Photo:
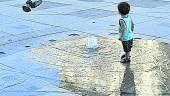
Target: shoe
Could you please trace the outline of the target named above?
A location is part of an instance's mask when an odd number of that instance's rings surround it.
[[[121,56],[121,58],[122,60],[125,56],[125,54]]]
[[[121,56],[121,59],[125,58],[125,54]],[[129,58],[131,57],[130,55]]]
[[[131,62],[130,58],[123,58],[123,60],[122,58],[120,62],[123,63],[127,63]]]

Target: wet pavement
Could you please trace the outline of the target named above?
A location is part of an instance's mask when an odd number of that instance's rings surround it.
[[[98,43],[100,47],[96,50],[88,49],[87,50],[85,42],[87,41],[88,37],[83,37],[85,38],[81,38],[67,41],[55,42],[35,48],[34,48],[29,52],[32,58],[38,61],[45,62],[50,65],[56,65],[59,69],[59,76],[61,79],[60,87],[80,94],[83,96],[87,94],[87,96],[119,96],[121,93],[121,96],[157,96],[165,94],[169,95],[168,90],[170,85],[169,78],[170,73],[169,72],[170,63],[168,54],[169,54],[170,45],[166,43],[158,42],[151,40],[135,40],[133,49],[132,54],[132,62],[124,64],[121,64],[119,60],[122,54],[122,47],[119,41],[115,39],[110,39],[102,37],[98,37]]]
[[[170,96],[170,73],[169,69],[170,65],[170,35],[169,31],[170,21],[170,0],[56,0],[46,0],[38,7],[27,13],[23,12],[21,7],[26,2],[23,0],[0,0],[0,78],[0,96]],[[131,62],[126,64],[120,63],[120,58],[123,53],[121,42],[117,40],[118,38],[118,22],[119,16],[117,10],[117,4],[121,1],[127,1],[132,5],[130,14],[134,20],[135,24],[135,35],[134,46],[131,55]],[[89,38],[96,36],[99,47],[95,50],[87,48],[87,43],[92,39]]]

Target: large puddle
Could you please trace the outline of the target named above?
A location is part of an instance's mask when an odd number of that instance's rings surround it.
[[[85,47],[86,42],[88,37],[81,38],[69,40],[58,42],[54,42],[47,45],[43,45],[36,48],[31,49],[30,52],[31,57],[41,62],[45,62],[50,65],[54,65],[58,66],[60,70],[59,74],[62,82],[58,85],[62,88],[76,93],[81,95],[79,96],[154,96],[169,95],[170,90],[170,75],[169,71],[170,65],[170,45],[166,43],[149,40],[134,40],[134,46],[131,55],[132,62],[129,64],[120,64],[120,57],[123,53],[121,42],[115,39],[106,38],[102,37],[97,37],[98,43],[100,47],[96,50],[90,50]]]

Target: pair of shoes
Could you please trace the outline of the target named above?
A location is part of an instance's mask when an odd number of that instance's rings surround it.
[[[130,58],[122,58],[120,62],[123,63],[127,63],[131,62]]]

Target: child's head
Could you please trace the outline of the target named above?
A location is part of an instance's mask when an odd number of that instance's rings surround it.
[[[121,15],[125,15],[129,14],[130,9],[130,5],[126,2],[120,2],[118,5],[118,10],[120,14]]]

